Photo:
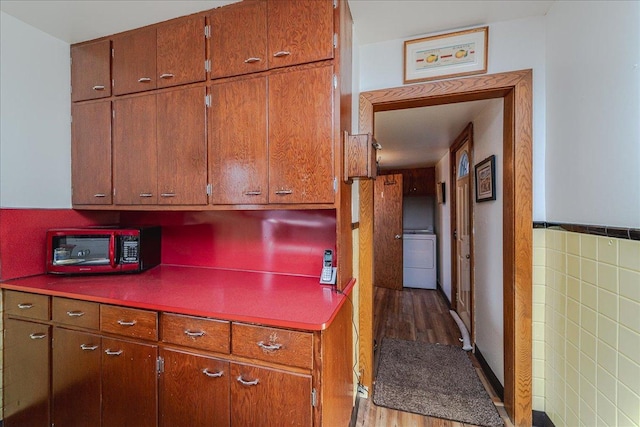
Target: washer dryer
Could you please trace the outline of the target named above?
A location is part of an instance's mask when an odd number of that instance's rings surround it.
[[[419,230],[405,230],[403,234],[403,287],[430,289],[436,289],[437,285],[436,240],[436,235],[430,232]]]

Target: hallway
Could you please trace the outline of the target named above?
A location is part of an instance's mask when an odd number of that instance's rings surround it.
[[[377,344],[381,343],[383,337],[444,344],[458,346],[463,346],[459,340],[460,333],[449,311],[447,303],[439,291],[407,288],[401,291],[375,287],[374,300],[374,339]],[[457,422],[408,413],[376,406],[371,400],[371,389],[369,399],[360,399],[356,427],[406,427],[410,426],[421,427],[461,427],[470,425]],[[485,387],[488,391],[507,427],[511,426],[501,401],[488,384],[473,354],[471,359]],[[374,356],[377,369],[378,352]]]

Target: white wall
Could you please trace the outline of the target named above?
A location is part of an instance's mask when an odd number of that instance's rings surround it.
[[[70,76],[69,45],[42,32],[0,11],[0,133],[0,207],[66,208],[71,206],[70,111]]]
[[[640,222],[640,1],[600,1],[566,2],[562,1],[554,3],[547,17],[547,134],[546,167],[547,221],[592,224],[639,228]]]
[[[436,220],[435,229],[438,241],[438,277],[439,283],[450,303],[452,298],[451,289],[451,232],[450,199],[452,192],[450,177],[449,151],[439,161],[436,165],[435,170],[435,177],[436,183],[441,182],[445,182],[445,204],[436,204]]]
[[[546,29],[544,17],[530,18],[489,24],[489,42],[488,73],[495,73],[525,69],[533,69],[533,126],[533,139],[534,143],[533,156],[533,220],[544,221],[546,217],[545,210],[545,54]],[[403,38],[360,46],[360,91],[366,91],[403,86]],[[418,34],[410,39],[426,35]]]
[[[502,384],[504,384],[503,334],[503,264],[502,260],[503,248],[503,190],[502,186],[503,172],[503,133],[504,111],[502,98],[489,101],[480,115],[473,120],[474,134],[473,165],[477,164],[491,155],[495,155],[496,189],[496,200],[478,203],[474,201],[474,294],[475,342],[490,367]],[[474,197],[475,201],[475,185],[472,184]]]

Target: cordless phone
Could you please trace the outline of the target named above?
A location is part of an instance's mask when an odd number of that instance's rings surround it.
[[[323,265],[320,278],[320,284],[336,284],[336,269],[333,265],[333,250],[328,249],[324,251],[323,261]]]

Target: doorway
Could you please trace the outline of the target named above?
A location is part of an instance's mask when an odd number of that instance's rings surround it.
[[[514,425],[531,425],[532,416],[531,395],[531,320],[532,244],[532,70],[505,73],[428,83],[361,93],[360,98],[360,133],[373,133],[373,113],[380,111],[494,98],[503,98],[504,104],[503,161],[504,176],[503,241],[504,325],[505,407]],[[360,285],[359,292],[359,329],[360,343],[358,349],[362,384],[371,388],[373,377],[373,252],[370,245],[361,244],[359,250]],[[373,184],[369,181],[363,181],[360,186],[360,242],[371,242],[373,233]]]

